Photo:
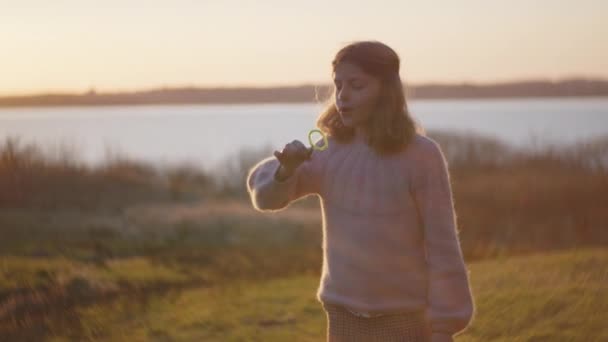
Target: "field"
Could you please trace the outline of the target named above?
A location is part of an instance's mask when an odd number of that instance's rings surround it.
[[[321,215],[317,198],[312,195],[275,214],[255,212],[244,192],[244,174],[251,163],[269,152],[249,153],[221,175],[209,175],[187,166],[158,171],[145,164],[119,158],[98,169],[88,169],[66,155],[54,160],[33,146],[23,146],[12,140],[0,146],[0,336],[0,340],[61,341],[81,340],[224,341],[323,341],[326,321],[320,304],[314,298],[321,270]],[[607,139],[557,151],[549,149],[529,155],[508,152],[507,148],[488,140],[472,140],[450,135],[436,136],[448,155],[462,247],[470,273],[477,309],[474,322],[456,341],[599,341],[608,339],[603,319],[608,306],[608,213],[606,207],[608,190]]]
[[[45,322],[49,341],[68,341],[72,339],[128,341],[323,341],[326,333],[326,316],[313,295],[319,280],[317,274],[302,274],[255,282],[238,280],[220,286],[173,289],[155,293],[145,297],[119,296],[111,300],[75,308],[70,316],[55,316]],[[605,313],[608,308],[608,250],[590,248],[476,262],[469,265],[476,306],[476,316],[467,330],[456,337],[455,341],[604,341],[608,339],[608,330],[605,323]]]

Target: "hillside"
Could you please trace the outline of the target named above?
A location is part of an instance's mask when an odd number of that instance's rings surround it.
[[[83,93],[55,93],[0,97],[0,107],[41,106],[134,105],[175,104],[220,104],[255,103],[278,103],[296,102],[300,103],[321,101],[331,94],[331,85],[299,85],[297,86],[265,87],[227,87],[221,88],[183,87],[163,88],[144,90],[100,93],[92,89]],[[459,98],[494,98],[517,97],[553,97],[576,96],[608,96],[608,80],[574,78],[555,81],[543,80],[526,80],[497,83],[482,83],[465,82],[454,84],[441,84],[437,83],[405,85],[405,91],[408,97],[414,99]]]
[[[78,329],[66,329],[66,320],[53,320],[50,326],[58,342],[76,336],[86,339],[121,341],[147,340],[170,341],[325,341],[326,323],[324,313],[313,296],[319,279],[316,274],[303,274],[261,282],[242,281],[223,287],[201,288],[171,291],[144,300],[137,298],[127,298],[84,308],[78,312],[80,323]],[[469,264],[477,311],[473,322],[465,332],[454,339],[459,342],[474,341],[608,341],[608,330],[605,323],[605,314],[608,309],[608,250],[590,248],[483,261]]]

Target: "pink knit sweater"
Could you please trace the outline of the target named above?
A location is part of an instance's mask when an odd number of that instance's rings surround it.
[[[262,160],[248,171],[247,186],[253,206],[259,211],[270,212],[284,209],[293,201],[308,195],[318,195],[321,201],[323,233],[323,256],[322,275],[316,297],[318,301],[339,304],[356,311],[373,314],[394,311],[425,309],[433,332],[453,335],[465,329],[473,318],[474,304],[459,241],[447,162],[439,145],[427,136],[417,134],[407,149],[391,156],[380,156],[359,136],[349,143],[340,143],[329,136],[329,148],[324,151],[314,151],[310,160],[304,161],[290,178],[282,182],[273,178],[280,162],[273,156]]]

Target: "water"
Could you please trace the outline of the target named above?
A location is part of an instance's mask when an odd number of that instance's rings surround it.
[[[211,169],[243,148],[256,148],[267,146],[279,149],[295,138],[307,143],[309,130],[315,127],[315,120],[321,108],[319,104],[313,103],[295,104],[179,105],[76,107],[0,108],[0,140],[10,136],[20,136],[22,142],[35,142],[48,146],[68,145],[75,147],[78,158],[92,165],[103,162],[110,152],[133,158],[160,164],[188,162],[206,169]],[[608,133],[608,97],[584,98],[473,99],[453,100],[424,100],[410,101],[409,106],[413,116],[428,130],[439,129],[460,132],[473,132],[495,137],[515,146],[523,148],[539,141],[558,144],[575,142]]]

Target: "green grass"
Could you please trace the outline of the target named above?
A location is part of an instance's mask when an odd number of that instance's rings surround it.
[[[224,214],[205,214],[186,220],[177,219],[173,222],[160,222],[156,217],[142,222],[120,216],[110,216],[69,213],[57,214],[52,222],[47,222],[47,214],[22,210],[14,210],[0,215],[0,225],[7,239],[0,239],[0,298],[21,291],[35,291],[39,289],[64,286],[76,278],[83,279],[94,288],[123,287],[132,288],[155,287],[161,284],[170,286],[196,283],[205,284],[230,282],[236,278],[261,279],[284,276],[313,270],[321,262],[320,245],[321,233],[318,226],[318,220],[312,219],[302,223],[270,216],[252,218]],[[195,210],[204,210],[202,205]]]
[[[477,306],[475,321],[457,341],[608,341],[608,330],[605,319],[608,308],[608,250],[596,248],[509,258],[503,260],[479,262],[471,265],[471,279]]]
[[[303,274],[267,281],[237,281],[222,287],[186,289],[143,298],[131,297],[79,308],[77,312],[80,323],[74,326],[58,318],[48,322],[48,334],[52,341],[66,341],[75,337],[85,340],[148,341],[324,341],[326,329],[326,317],[314,295],[319,279],[315,274]],[[456,336],[455,341],[608,341],[608,330],[605,319],[608,308],[608,250],[589,248],[492,260],[469,264],[477,312],[472,323],[462,334]]]
[[[165,221],[130,211],[121,216],[81,214],[74,212],[55,213],[50,221],[49,213],[20,210],[5,211],[0,217],[0,225],[8,238],[0,241],[0,304],[17,303],[11,307],[0,307],[0,335],[27,340],[44,340],[51,335],[59,340],[205,340],[314,341],[323,340],[326,327],[324,312],[314,298],[321,264],[321,235],[318,211],[296,205],[288,210],[270,215],[260,215],[248,206],[236,203],[156,209],[159,215],[181,214]],[[477,315],[474,322],[457,341],[570,340],[593,341],[596,334],[603,334],[601,316],[607,310],[608,253],[600,248],[587,247],[567,252],[528,255],[498,254],[500,258],[469,262],[477,307]]]
[[[161,264],[154,264],[148,259],[141,257],[126,258],[107,261],[102,267],[60,257],[42,259],[38,258],[14,257],[0,257],[0,289],[7,294],[22,289],[33,290],[52,287],[67,287],[69,283],[78,280],[85,281],[89,287],[101,289],[115,288],[120,285],[127,285],[133,288],[153,287],[158,285],[175,286],[197,280],[202,280],[202,274],[194,275],[176,268],[171,268]]]

